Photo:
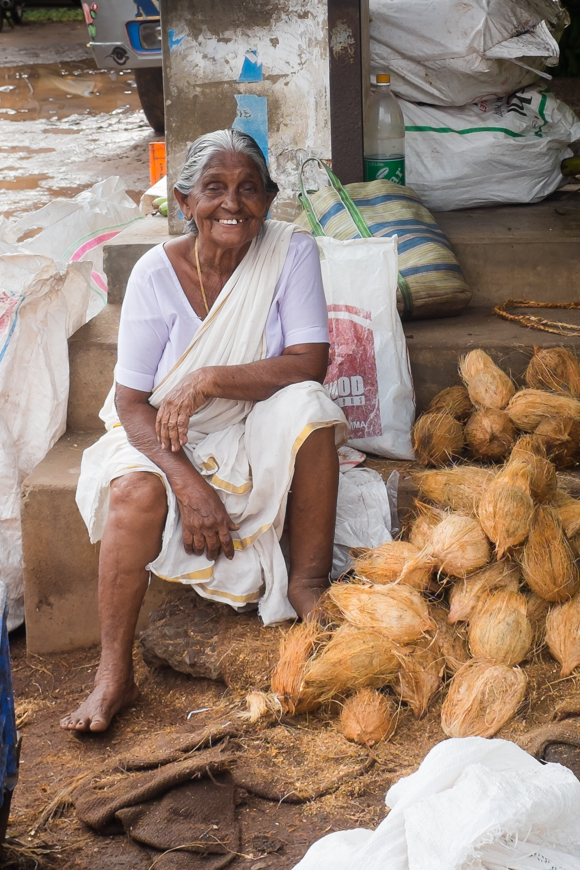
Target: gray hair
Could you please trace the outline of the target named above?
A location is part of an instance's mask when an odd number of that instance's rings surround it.
[[[279,189],[277,185],[270,176],[264,155],[256,141],[249,135],[235,129],[224,129],[205,134],[197,139],[189,146],[185,160],[174,187],[184,195],[189,195],[199,180],[208,162],[217,155],[224,152],[230,152],[244,154],[252,158],[256,165],[267,193],[278,193]],[[193,218],[185,224],[184,232],[199,233]]]

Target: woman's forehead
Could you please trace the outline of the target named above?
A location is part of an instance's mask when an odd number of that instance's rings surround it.
[[[208,160],[203,169],[201,175],[202,179],[209,175],[217,176],[222,175],[228,175],[243,176],[261,179],[260,172],[253,158],[246,154],[228,151],[223,151],[214,155]]]

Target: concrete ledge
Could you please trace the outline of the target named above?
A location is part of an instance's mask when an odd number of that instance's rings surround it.
[[[66,651],[99,643],[100,638],[97,605],[98,546],[90,543],[86,529],[75,502],[75,494],[83,450],[96,440],[100,433],[88,435],[67,432],[23,483],[22,522],[23,532],[25,613],[28,652],[38,654]],[[173,585],[155,578],[148,591],[140,615],[138,631],[147,625],[149,612],[159,606],[161,600]]]
[[[70,386],[67,413],[67,423],[69,428],[77,432],[103,432],[103,423],[98,414],[113,383],[113,374],[117,356],[117,338],[121,305],[108,304],[97,316],[82,327],[69,340]]]
[[[577,279],[580,269],[580,207],[558,198],[531,205],[507,206],[435,213],[435,219],[447,235],[461,266],[467,283],[473,294],[471,306],[491,308],[508,298],[528,298],[538,301],[570,302],[578,299]]]
[[[475,308],[458,317],[406,323],[404,327],[416,394],[418,412],[422,412],[437,392],[444,388],[461,382],[458,372],[458,357],[475,348],[484,348],[503,370],[511,374],[520,382],[536,345],[543,347],[566,346],[580,353],[580,337],[568,339],[542,331],[529,329],[503,320],[490,312]]]
[[[171,238],[169,234],[167,218],[149,216],[132,224],[120,233],[110,242],[103,247],[103,268],[107,277],[108,289],[108,302],[114,304],[122,302],[127,282],[133,267],[139,258],[145,254],[149,249]]]

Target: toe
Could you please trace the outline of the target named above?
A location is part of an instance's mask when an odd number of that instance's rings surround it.
[[[95,716],[92,720],[89,727],[91,732],[103,732],[108,728],[109,724],[107,720],[100,716]]]

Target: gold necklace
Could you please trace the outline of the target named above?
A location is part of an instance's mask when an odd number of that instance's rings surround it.
[[[206,314],[209,314],[209,308],[205,291],[202,279],[201,269],[200,264],[198,252],[198,238],[196,235],[195,241],[194,248],[197,271],[202,297],[206,310]]]

